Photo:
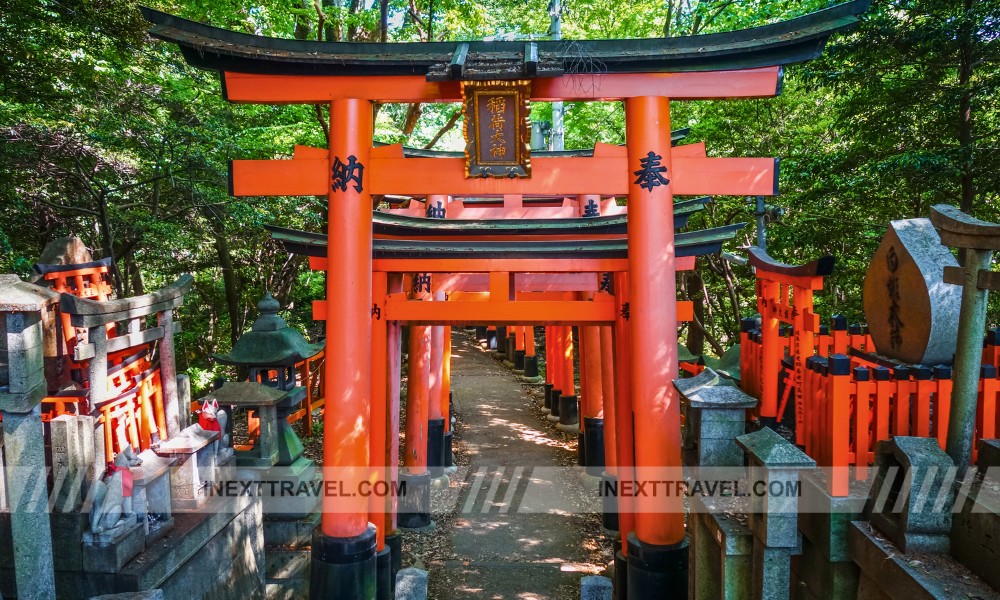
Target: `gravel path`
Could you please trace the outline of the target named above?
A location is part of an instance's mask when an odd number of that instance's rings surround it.
[[[610,559],[609,545],[600,538],[599,517],[579,510],[595,496],[587,491],[574,466],[576,453],[575,437],[557,431],[540,413],[537,399],[490,353],[482,351],[469,336],[456,327],[453,340],[452,389],[456,415],[456,463],[460,466],[448,489],[434,493],[436,529],[425,534],[410,534],[407,555],[430,570],[430,597],[435,599],[564,600],[579,598],[579,580],[583,575],[599,573]]]

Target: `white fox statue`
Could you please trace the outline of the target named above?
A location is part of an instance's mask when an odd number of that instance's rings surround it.
[[[90,513],[90,533],[95,534],[102,534],[113,537],[135,522],[135,516],[133,512],[132,477],[129,467],[142,465],[142,461],[134,452],[131,445],[127,445],[114,459],[101,479],[95,483],[93,502]]]

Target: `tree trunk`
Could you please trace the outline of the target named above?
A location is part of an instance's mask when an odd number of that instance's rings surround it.
[[[963,212],[971,213],[975,202],[973,130],[972,113],[971,107],[972,99],[971,83],[973,67],[975,39],[975,28],[972,17],[973,0],[964,0],[964,13],[960,27],[958,85],[961,92],[959,103],[959,140],[961,164],[960,169],[961,194],[960,199],[960,207]]]
[[[98,224],[100,232],[101,244],[103,257],[111,259],[111,264],[109,270],[110,277],[117,297],[121,298],[125,297],[124,288],[120,271],[118,268],[117,261],[114,251],[114,236],[108,213],[107,198],[105,194],[102,193],[98,195]]]
[[[704,323],[704,296],[702,291],[703,285],[700,275],[697,271],[690,271],[687,276],[687,283],[688,297],[693,302],[694,316],[698,323]],[[688,327],[687,344],[687,348],[692,354],[699,355],[704,354],[705,337],[703,329],[695,326]]]
[[[222,271],[227,310],[229,314],[231,343],[235,344],[242,333],[242,318],[240,310],[240,292],[232,261],[230,248],[222,226],[220,223],[217,228],[213,228],[214,242],[220,267]]]
[[[388,22],[388,12],[389,0],[380,0],[380,41],[383,43],[387,42]]]

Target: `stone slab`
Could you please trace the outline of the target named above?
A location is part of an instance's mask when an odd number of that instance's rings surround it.
[[[707,368],[694,377],[680,378],[673,381],[673,384],[682,398],[686,398],[706,386],[710,386],[719,384],[721,379],[717,373],[711,368]]]
[[[790,443],[770,428],[765,427],[755,432],[746,434],[737,438],[737,442],[757,463],[769,468],[779,467],[801,469],[814,468],[816,464],[814,460],[808,456],[794,445]]]
[[[59,294],[49,289],[23,281],[15,274],[0,274],[0,312],[39,312],[45,307],[59,300]]]
[[[213,431],[207,431],[193,425],[184,430],[181,435],[170,440],[161,443],[153,449],[156,454],[164,457],[171,458],[192,454],[197,452],[216,440],[220,436],[219,432]]]
[[[863,572],[862,585],[869,587],[875,585],[884,595],[892,600],[953,600],[957,598],[996,598],[997,593],[958,562],[943,554],[903,553],[889,541],[876,535],[866,521],[854,521],[848,535],[849,556]],[[865,597],[876,598],[877,594],[869,591]],[[859,584],[859,599],[862,590]]]
[[[824,555],[821,549],[807,539],[802,540],[802,551],[795,562],[794,569],[801,587],[805,589],[810,596],[827,600],[854,600],[857,591],[860,569],[851,561],[832,562]]]
[[[279,579],[304,579],[308,580],[309,576],[311,560],[311,549],[289,550],[278,547],[271,547],[265,546],[265,575],[268,580]]]
[[[951,554],[974,573],[995,589],[1000,590],[1000,569],[997,568],[1000,563],[1000,529],[1000,486],[996,480],[987,479],[965,500],[960,511],[953,515],[951,534]]]
[[[395,590],[395,596],[396,600],[426,600],[428,592],[428,572],[424,570],[411,567],[400,570],[396,575]]]
[[[50,516],[47,507],[46,471],[40,410],[37,406],[28,414],[4,413],[4,466],[10,497],[10,525],[17,585],[24,600],[47,599],[55,596],[55,586],[53,574],[53,546]]]
[[[753,569],[751,597],[755,600],[786,600],[790,598],[791,567],[790,563],[791,551],[785,548],[771,548],[764,546],[758,539],[755,543],[752,555]]]
[[[586,576],[581,579],[580,592],[580,600],[612,600],[613,592],[613,585],[610,578],[601,576]]]
[[[309,597],[309,580],[288,579],[290,580],[270,580],[265,582],[265,594],[266,600],[303,600]]]
[[[859,519],[867,499],[867,493],[862,490],[853,490],[852,495],[845,497],[833,497],[827,492],[825,484],[817,473],[805,473],[800,479],[802,494],[799,501],[798,527],[803,536],[809,540],[813,548],[819,551],[826,560],[836,562],[848,561],[847,546],[847,535],[851,521]]]
[[[145,529],[143,523],[137,522],[112,541],[103,543],[99,542],[83,542],[82,565],[84,571],[100,573],[118,573],[126,563],[145,549]]]
[[[174,517],[175,524],[170,534],[125,566],[119,573],[119,578],[128,588],[136,590],[160,587],[178,568],[189,560],[203,548],[213,538],[228,527],[235,518],[247,512],[259,511],[259,502],[253,501],[248,497],[241,497],[229,503],[225,510],[222,500],[210,501],[205,512],[195,513],[176,513]],[[263,547],[261,535],[260,546]]]
[[[1000,439],[991,439],[989,440],[980,440],[979,444],[978,467],[985,470],[991,467],[996,467],[1000,468]]]
[[[304,518],[298,519],[289,519],[265,515],[263,526],[264,541],[266,545],[281,546],[294,548],[310,546],[313,533],[320,521],[320,512],[315,512]]]
[[[163,590],[158,589],[150,590],[134,592],[127,592],[112,594],[107,594],[93,597],[89,600],[164,600]]]

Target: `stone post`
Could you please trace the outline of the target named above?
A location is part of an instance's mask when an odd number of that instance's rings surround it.
[[[753,556],[752,599],[787,600],[790,596],[791,556],[798,554],[800,543],[798,528],[798,503],[800,486],[799,475],[801,471],[815,468],[815,461],[771,429],[765,428],[758,431],[738,437],[735,442],[749,454],[750,473],[749,482],[751,497],[750,528],[754,536]]]
[[[697,450],[695,465],[701,467],[741,466],[745,460],[743,452],[735,439],[745,433],[746,410],[756,407],[757,400],[746,394],[727,380],[722,380],[714,370],[707,368],[696,377],[676,380],[674,384],[687,408],[686,434],[692,441]]]
[[[48,509],[45,462],[40,404],[46,393],[44,371],[42,314],[59,298],[54,292],[21,281],[15,275],[0,275],[0,415],[3,421],[4,443],[4,467],[14,548],[14,562],[17,597],[23,600],[47,600],[56,598],[50,520]]]
[[[159,343],[159,356],[164,408],[168,437],[172,438],[179,434],[184,427],[182,414],[186,415],[190,412],[187,406],[182,406],[179,402],[174,344],[174,325],[171,309],[157,313],[158,324],[163,330],[163,337]]]
[[[964,267],[945,267],[944,282],[963,286],[954,366],[953,385],[946,449],[962,476],[971,462],[973,438],[976,414],[980,367],[982,358],[982,334],[985,324],[989,289],[1000,289],[1000,278],[989,270],[993,251],[1000,250],[1000,224],[990,223],[974,219],[950,205],[935,205],[931,211],[931,221],[939,233],[942,245],[964,250]]]
[[[182,431],[191,424],[190,422],[191,412],[190,407],[192,399],[191,390],[190,377],[184,373],[176,376],[177,403],[179,408],[179,427]]]

